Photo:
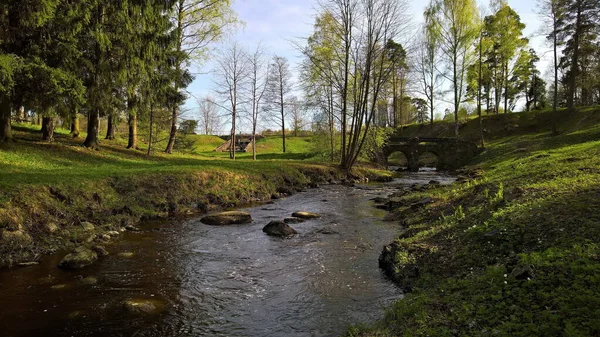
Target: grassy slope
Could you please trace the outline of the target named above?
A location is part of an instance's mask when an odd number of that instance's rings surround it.
[[[402,284],[412,286],[413,291],[389,309],[384,319],[371,327],[351,328],[347,336],[600,336],[600,111],[591,109],[571,115],[562,115],[560,126],[561,134],[553,138],[550,134],[550,113],[528,113],[489,117],[484,120],[488,140],[487,149],[471,169],[473,179],[450,187],[434,188],[407,194],[401,198],[405,206],[429,196],[435,201],[418,212],[402,206],[394,211],[408,229],[391,245],[394,277]],[[452,132],[451,124],[437,123],[432,133],[428,127],[411,126],[403,131],[406,136],[449,136]],[[467,138],[477,139],[478,123],[475,119],[460,129]]]
[[[286,153],[282,153],[282,138],[279,136],[270,136],[257,141],[257,159],[266,160],[277,159],[300,160],[304,160],[313,158],[312,149],[311,150],[312,138],[310,137],[286,137]],[[211,148],[207,146],[202,147],[198,146],[193,150],[194,153],[204,156],[215,158],[228,158],[229,154],[226,152],[212,152],[216,147],[221,145],[225,142],[222,140],[218,142],[211,143],[211,146],[217,145]],[[247,159],[252,157],[252,152],[247,153],[237,153],[235,157],[242,159]]]
[[[276,193],[290,193],[313,184],[341,178],[342,172],[327,164],[291,160],[285,155],[271,152],[272,160],[253,161],[249,159],[231,160],[179,153],[168,155],[161,153],[160,148],[149,158],[144,151],[125,150],[125,140],[103,141],[101,151],[93,151],[81,147],[82,139],[72,140],[67,130],[57,130],[55,143],[40,142],[41,135],[34,126],[22,125],[15,128],[16,143],[0,143],[0,238],[0,266],[37,258],[44,254],[85,242],[92,235],[97,235],[135,223],[143,219],[190,213],[205,212],[211,209],[229,207],[269,198]],[[196,136],[196,148],[209,147],[214,138]],[[82,231],[80,224],[86,220],[96,225],[93,233]],[[372,174],[359,168],[357,175]]]

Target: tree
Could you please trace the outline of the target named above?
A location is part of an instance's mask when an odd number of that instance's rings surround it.
[[[331,30],[317,27],[314,36],[320,38],[313,41],[329,41],[323,44],[333,51],[330,64],[319,62],[314,46],[309,46],[304,54],[308,57],[310,63],[318,68],[331,70],[319,71],[324,78],[332,81],[338,110],[341,124],[341,151],[340,166],[349,172],[360,155],[372,125],[376,123],[376,115],[387,84],[391,81],[392,69],[389,65],[387,42],[397,37],[400,31],[406,27],[403,20],[406,13],[406,3],[402,1],[388,0],[331,0],[322,4],[322,18],[331,15]]]
[[[447,65],[449,69],[447,77],[451,82],[453,93],[455,129],[455,136],[459,138],[459,110],[462,100],[465,88],[465,78],[467,66],[470,62],[470,50],[474,40],[477,36],[477,30],[479,19],[478,11],[474,0],[434,0],[428,9],[432,14],[432,20],[436,26],[441,50],[446,59]]]
[[[13,90],[15,83],[14,77],[20,65],[20,60],[15,54],[5,54],[0,56],[0,142],[12,140],[11,121],[11,113],[12,105],[11,103]]]
[[[294,137],[298,137],[298,133],[305,128],[306,122],[304,116],[306,112],[304,105],[295,95],[289,98],[287,105],[289,108],[291,120],[291,124],[292,130],[294,134]]]
[[[406,113],[403,108],[402,99],[406,94],[406,87],[408,72],[407,56],[406,52],[401,44],[397,43],[392,39],[389,39],[385,45],[387,62],[389,62],[391,70],[392,100],[392,120],[394,128],[397,128],[399,124],[402,125],[407,118]]]
[[[221,38],[226,28],[237,23],[235,15],[231,8],[231,0],[176,0],[172,19],[175,24],[175,53],[174,58],[175,76],[186,77],[187,67],[191,59],[198,61],[204,60],[208,52],[207,48],[209,44]],[[179,115],[179,105],[172,105],[172,110],[170,135],[165,152],[170,154],[173,149],[177,132],[177,123]],[[174,80],[173,85],[175,91],[179,92],[187,87],[189,82]]]
[[[250,105],[250,118],[252,126],[252,148],[253,160],[256,160],[256,135],[260,113],[266,91],[268,87],[268,77],[269,71],[265,59],[265,54],[264,49],[261,44],[258,44],[254,52],[248,56],[249,68],[249,80],[248,93]]]
[[[553,52],[553,72],[554,76],[553,91],[553,111],[552,134],[557,136],[558,132],[557,124],[558,122],[558,77],[559,69],[558,54],[560,27],[559,23],[563,15],[563,7],[559,5],[561,0],[539,0],[541,5],[540,15],[541,15],[545,24],[544,27],[548,27],[546,39],[552,42]]]
[[[431,4],[424,13],[425,23],[422,29],[415,69],[418,73],[419,79],[419,93],[426,97],[427,106],[430,114],[430,122],[433,127],[435,106],[436,102],[436,96],[442,85],[436,63],[437,63],[439,54],[439,33],[437,30],[438,27],[433,20],[434,18]]]
[[[566,101],[568,110],[571,111],[575,108],[577,88],[581,89],[580,100],[581,105],[588,103],[589,90],[582,83],[582,77],[586,75],[582,70],[586,60],[590,60],[592,54],[597,47],[593,45],[597,39],[599,26],[598,17],[600,17],[600,0],[563,0],[557,4],[562,7],[562,15],[558,16],[559,38],[564,44],[563,57],[561,60],[561,66],[566,69],[565,80],[567,88],[567,94]]]
[[[289,64],[286,58],[275,55],[269,67],[268,82],[266,94],[268,104],[267,108],[271,113],[271,117],[277,124],[281,126],[282,134],[282,143],[283,153],[286,153],[286,136],[285,132],[286,106],[288,96],[292,89],[292,85],[291,80],[292,74],[289,68]]]
[[[336,123],[340,124],[342,120],[339,110],[339,105],[340,79],[340,61],[338,57],[342,39],[337,33],[338,29],[338,23],[330,10],[326,10],[317,16],[314,28],[314,32],[307,40],[307,46],[301,49],[305,59],[302,64],[301,81],[308,105],[323,112],[316,114],[317,128],[321,133],[326,129],[330,160],[335,162],[336,144]]]
[[[217,92],[226,102],[220,106],[231,114],[230,151],[230,158],[235,160],[236,150],[236,125],[240,110],[243,105],[242,97],[242,93],[248,79],[250,68],[246,51],[242,48],[238,42],[234,42],[221,51],[217,61],[218,67],[216,72],[217,78]]]
[[[196,120],[185,120],[180,123],[179,128],[179,132],[185,135],[190,135],[195,134],[195,130],[198,128],[199,122]]]
[[[205,135],[213,135],[220,129],[221,125],[221,119],[219,115],[218,106],[213,98],[208,96],[198,100],[200,119],[199,123],[201,129]]]

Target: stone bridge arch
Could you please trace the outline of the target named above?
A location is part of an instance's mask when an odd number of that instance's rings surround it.
[[[465,165],[470,160],[481,152],[475,143],[451,138],[410,138],[392,137],[383,150],[384,157],[387,165],[387,159],[393,152],[402,152],[406,157],[408,170],[412,172],[417,172],[420,167],[420,159],[421,155],[428,152],[434,154],[437,158],[436,170],[455,170]]]

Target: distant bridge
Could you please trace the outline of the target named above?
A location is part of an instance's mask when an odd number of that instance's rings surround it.
[[[425,153],[433,153],[437,158],[436,168],[439,170],[455,170],[467,164],[469,160],[478,155],[481,151],[475,143],[454,138],[420,138],[416,137],[412,138],[400,137],[392,136],[383,150],[384,158],[387,160],[392,153],[397,152],[403,153],[407,160],[407,169],[412,172],[417,172],[420,167],[419,160],[421,155]]]

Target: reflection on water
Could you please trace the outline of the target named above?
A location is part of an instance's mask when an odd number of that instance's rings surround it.
[[[368,199],[389,194],[395,184],[427,183],[431,179],[446,179],[434,173],[409,174],[387,185],[356,189],[340,186],[329,186],[298,194],[272,204],[247,209],[254,218],[253,224],[228,227],[209,227],[196,220],[181,222],[158,222],[144,224],[142,233],[128,233],[120,240],[106,247],[112,254],[94,265],[80,271],[66,272],[55,267],[62,255],[49,257],[39,266],[0,272],[0,327],[3,336],[288,336],[333,336],[342,333],[349,324],[373,321],[382,315],[382,308],[401,296],[401,291],[387,280],[378,269],[377,259],[382,247],[394,238],[398,231],[397,224],[380,222],[385,212],[373,208]],[[324,217],[292,226],[301,234],[291,239],[284,240],[265,236],[261,229],[269,221],[286,217],[298,209],[320,213]],[[130,315],[122,309],[124,299],[152,299],[164,304],[164,310],[153,315]],[[316,232],[324,227],[334,234],[325,235]],[[119,256],[119,252],[134,252],[133,257]]]

